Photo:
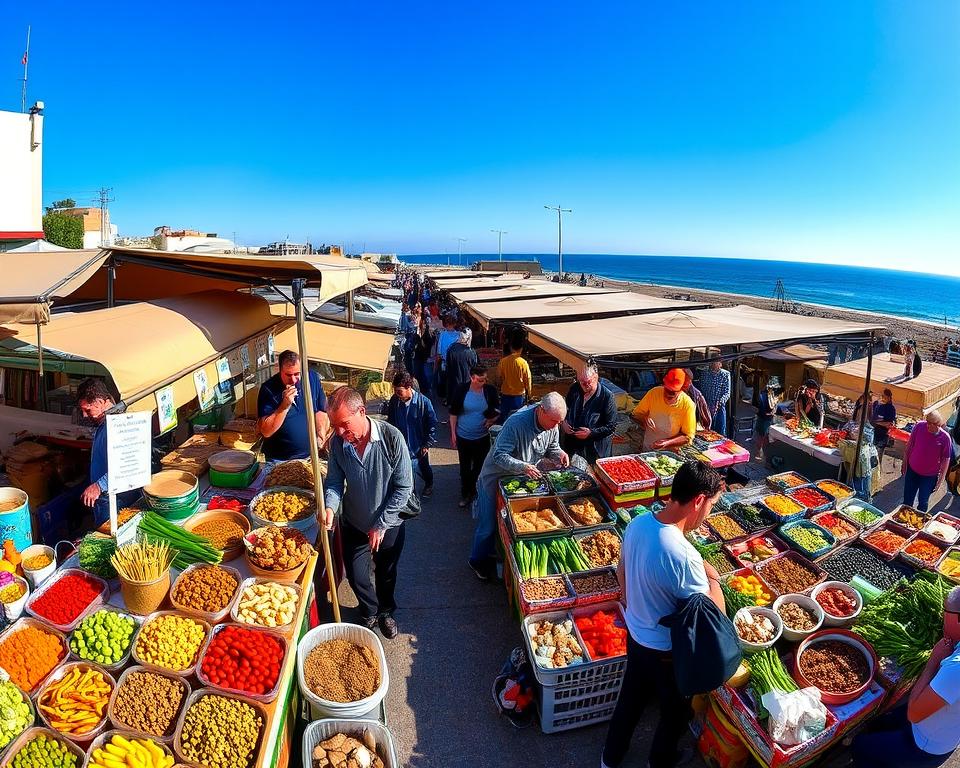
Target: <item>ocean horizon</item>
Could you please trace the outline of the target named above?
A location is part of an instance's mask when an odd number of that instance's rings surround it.
[[[564,254],[564,270],[569,273],[583,273],[615,279],[708,290],[765,298],[774,298],[778,281],[782,281],[787,300],[881,313],[944,325],[952,331],[960,325],[960,277],[855,266],[715,257],[633,255]],[[457,266],[457,254],[407,254],[399,257],[406,262]],[[504,261],[538,260],[545,271],[557,272],[559,258],[554,254],[503,254]],[[498,260],[495,254],[463,254],[462,267],[479,260]]]

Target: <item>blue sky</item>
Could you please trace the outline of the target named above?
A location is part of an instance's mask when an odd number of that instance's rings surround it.
[[[46,101],[45,197],[89,200],[98,185],[114,187],[113,218],[124,234],[147,234],[160,223],[236,234],[242,243],[261,243],[286,236],[405,253],[456,251],[456,236],[468,237],[467,252],[496,251],[494,228],[507,229],[503,248],[511,253],[555,250],[556,222],[542,205],[560,203],[575,210],[564,227],[567,252],[714,255],[825,261],[960,273],[960,5],[953,0],[915,2],[485,3],[470,8],[458,3],[184,3],[174,0],[154,5],[101,2],[94,11],[65,3],[4,3],[0,15],[0,109],[19,109],[20,58],[27,23],[33,24],[29,97]]]

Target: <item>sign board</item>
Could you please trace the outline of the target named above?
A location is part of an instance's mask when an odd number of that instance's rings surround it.
[[[172,385],[158,390],[155,394],[158,410],[159,433],[163,434],[177,426],[177,410],[175,404],[173,388]]]
[[[206,370],[202,368],[194,372],[193,376],[199,404],[202,411],[206,411],[213,405],[215,394],[209,383]]]
[[[249,345],[245,344],[240,347],[240,353],[243,369],[245,371],[250,371],[250,355],[248,346]]]
[[[271,363],[275,362],[275,341],[274,336],[271,332],[267,338],[268,353],[269,357],[269,362]]]
[[[231,378],[242,374],[244,371],[242,360],[239,348],[236,348],[227,353],[227,360],[229,365],[230,375]]]
[[[229,381],[232,378],[229,360],[225,357],[221,357],[216,361],[216,365],[218,377],[218,382],[222,384]]]
[[[108,491],[111,495],[147,486],[151,480],[152,412],[134,412],[133,413],[109,414],[106,418],[107,433]]]

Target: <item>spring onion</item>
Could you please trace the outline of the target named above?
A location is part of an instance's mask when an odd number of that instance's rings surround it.
[[[139,532],[150,541],[162,541],[178,552],[171,565],[181,570],[194,563],[218,564],[222,561],[223,552],[213,547],[208,539],[189,532],[171,523],[152,511],[145,511],[139,525]]]

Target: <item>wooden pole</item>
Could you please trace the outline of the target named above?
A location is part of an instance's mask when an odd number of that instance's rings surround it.
[[[863,394],[863,403],[860,414],[859,421],[858,434],[854,456],[849,472],[849,479],[852,485],[860,455],[867,412],[870,407],[869,396],[871,383],[874,343],[874,336],[875,332],[871,330],[868,352],[868,357]]]
[[[305,410],[308,423],[307,427],[310,449],[310,457],[314,478],[314,489],[320,533],[319,537],[321,541],[334,619],[337,623],[341,621],[336,582],[333,566],[330,543],[330,535],[323,525],[324,495],[319,460],[319,447],[316,429],[316,419],[312,405],[313,401],[309,373],[309,360],[306,339],[303,300],[304,279],[295,279],[292,284],[295,306],[298,342],[301,365]]]

